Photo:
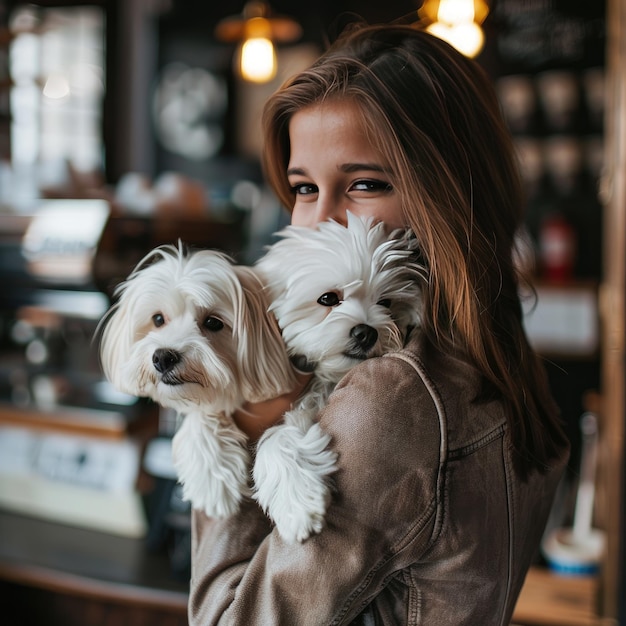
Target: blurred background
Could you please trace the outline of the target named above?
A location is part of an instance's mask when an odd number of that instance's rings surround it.
[[[538,554],[515,617],[518,624],[619,624],[622,600],[623,314],[624,230],[623,151],[624,88],[624,3],[575,0],[346,0],[249,2],[192,0],[43,1],[32,3],[0,0],[0,459],[0,594],[7,598],[8,624],[79,624],[184,623],[189,570],[189,512],[178,491],[168,452],[176,417],[144,400],[117,393],[102,377],[92,337],[111,300],[113,289],[152,247],[180,239],[194,246],[220,248],[244,264],[253,262],[288,217],[263,180],[260,164],[260,114],[264,101],[287,77],[310,64],[351,20],[421,24],[476,59],[491,76],[516,145],[527,192],[526,230],[520,234],[521,261],[533,275],[536,294],[525,294],[527,330],[543,357],[574,448],[571,465],[556,504],[550,527],[573,526],[602,533],[602,546],[592,559],[557,571],[547,553]]]

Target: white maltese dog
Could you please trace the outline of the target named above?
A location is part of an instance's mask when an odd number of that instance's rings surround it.
[[[173,458],[185,499],[210,516],[228,517],[237,511],[242,497],[250,494],[250,461],[245,434],[236,427],[230,415],[246,402],[257,402],[276,397],[294,388],[294,376],[275,320],[268,310],[266,294],[256,272],[251,268],[234,265],[228,257],[216,251],[205,250],[186,253],[180,243],[178,247],[168,245],[155,249],[142,260],[128,278],[115,291],[117,299],[101,323],[101,361],[105,375],[119,389],[133,395],[149,397],[162,406],[174,409],[184,418],[173,440]]]
[[[349,215],[347,228],[335,222],[323,222],[315,229],[289,226],[280,233],[281,237],[255,265],[270,295],[271,309],[277,319],[292,362],[300,370],[313,372],[313,377],[303,397],[285,414],[283,422],[267,430],[258,442],[253,472],[255,489],[254,497],[274,521],[281,536],[288,542],[302,541],[322,529],[330,495],[329,477],[336,469],[336,455],[328,446],[331,437],[323,432],[317,422],[318,415],[336,384],[351,368],[368,358],[401,349],[409,331],[420,322],[421,287],[426,276],[425,268],[419,261],[418,244],[410,231],[397,231],[387,235],[384,225]]]

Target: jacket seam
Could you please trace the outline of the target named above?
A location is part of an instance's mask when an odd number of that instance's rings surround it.
[[[452,449],[448,452],[448,459],[453,460],[467,456],[488,445],[498,439],[503,437],[506,429],[504,422],[491,431],[481,436],[467,444],[458,448]]]
[[[416,579],[412,568],[404,573],[405,583],[408,589],[409,602],[408,621],[408,626],[418,626],[421,621],[421,614],[422,594]]]
[[[514,545],[515,511],[515,503],[512,492],[512,468],[511,468],[504,450],[502,450],[502,458],[504,469],[506,488],[507,509],[509,533],[508,544],[508,561],[507,572],[506,591],[501,611],[501,626],[506,626],[504,620],[506,613],[505,609],[508,605],[509,598],[511,593],[512,575],[512,566],[514,555]]]
[[[430,503],[425,512],[411,528],[405,533],[401,539],[391,546],[390,552],[373,567],[358,588],[353,591],[333,620],[331,626],[339,624],[355,600],[367,587],[376,573],[396,555],[410,544],[428,519],[435,513],[435,521],[432,534],[425,548],[425,552],[433,546],[442,531],[444,524],[443,498],[444,500],[447,449],[447,428],[446,415],[443,402],[435,385],[427,374],[423,364],[417,356],[404,350],[398,352],[385,354],[382,358],[394,358],[406,362],[417,374],[430,396],[436,411],[439,422],[440,439],[439,464],[435,497]],[[364,599],[359,608],[363,609],[372,600],[369,593],[368,598]],[[383,589],[392,575],[383,580]]]
[[[359,595],[366,589],[377,572],[412,541],[419,532],[420,528],[424,527],[428,520],[436,510],[436,500],[433,500],[419,519],[405,534],[399,542],[392,546],[390,550],[369,572],[361,584],[350,595],[339,612],[331,623],[331,626],[338,625]],[[367,598],[363,599],[360,604],[358,610],[364,609],[371,602],[371,593]],[[397,572],[393,572],[384,578],[381,584],[381,588],[385,587],[390,579],[397,575]]]
[[[430,396],[436,411],[439,422],[439,428],[440,436],[439,467],[437,479],[436,496],[437,502],[443,506],[436,506],[436,517],[432,535],[428,544],[428,548],[434,544],[439,536],[444,526],[443,498],[445,494],[445,482],[448,453],[447,422],[445,408],[437,387],[430,378],[421,360],[414,354],[406,350],[387,354],[382,358],[394,358],[404,361],[413,368],[424,385]]]

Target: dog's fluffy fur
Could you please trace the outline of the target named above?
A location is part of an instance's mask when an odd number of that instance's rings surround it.
[[[105,375],[119,390],[146,397],[175,410],[184,418],[173,440],[174,461],[185,499],[210,516],[225,517],[237,512],[242,498],[250,494],[250,461],[245,434],[238,429],[230,416],[246,402],[257,402],[276,397],[294,388],[295,382],[289,359],[297,368],[314,373],[303,397],[285,415],[283,423],[269,429],[259,441],[253,470],[256,499],[276,524],[280,535],[288,542],[301,541],[322,529],[330,495],[329,478],[338,463],[328,435],[319,427],[318,415],[337,382],[360,361],[401,348],[410,328],[419,324],[421,279],[426,275],[417,258],[417,243],[408,231],[386,234],[383,225],[349,215],[347,229],[334,221],[320,224],[316,230],[289,226],[254,268],[234,265],[226,255],[208,250],[186,253],[181,246],[163,246],[152,251],[116,290],[116,301],[101,323],[101,361]]]
[[[257,274],[252,268],[234,265],[228,257],[216,251],[205,250],[186,253],[180,243],[178,247],[167,245],[154,250],[142,260],[128,278],[116,290],[116,301],[101,323],[101,361],[105,375],[118,389],[134,395],[151,398],[162,406],[174,409],[184,418],[173,440],[174,463],[187,500],[210,516],[223,517],[237,512],[242,496],[250,494],[250,462],[246,436],[236,427],[230,415],[246,401],[257,402],[273,398],[294,388],[294,377],[275,319],[268,312],[269,304]]]
[[[288,542],[301,541],[322,529],[331,493],[328,478],[336,469],[337,456],[329,446],[330,438],[319,426],[318,415],[337,382],[353,367],[365,359],[400,349],[410,329],[420,323],[421,284],[427,274],[420,263],[416,240],[409,231],[397,231],[388,235],[382,225],[348,214],[347,228],[335,222],[324,222],[315,229],[289,226],[279,234],[281,238],[256,265],[270,294],[271,308],[277,319],[292,362],[301,369],[314,372],[305,396],[284,416],[284,422],[267,430],[258,443],[254,469],[255,498],[274,521],[282,537]]]

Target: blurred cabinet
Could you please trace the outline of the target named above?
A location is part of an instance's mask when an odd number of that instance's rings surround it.
[[[602,209],[597,193],[604,160],[604,122],[606,98],[605,48],[606,44],[606,12],[604,3],[568,3],[557,0],[521,3],[517,0],[500,0],[494,6],[496,73],[495,83],[505,117],[513,134],[524,179],[527,204],[527,226],[535,252],[535,270],[538,277],[548,282],[599,278],[602,272]]]
[[[490,15],[493,36],[487,50],[496,89],[519,159],[526,197],[526,236],[523,241],[524,265],[532,271],[538,298],[525,298],[525,319],[530,342],[545,356],[551,386],[573,444],[571,468],[577,468],[580,446],[579,418],[585,410],[584,399],[587,390],[599,390],[601,352],[598,289],[603,273],[603,209],[598,192],[605,159],[606,65],[606,3],[565,2],[558,0],[497,0]]]

